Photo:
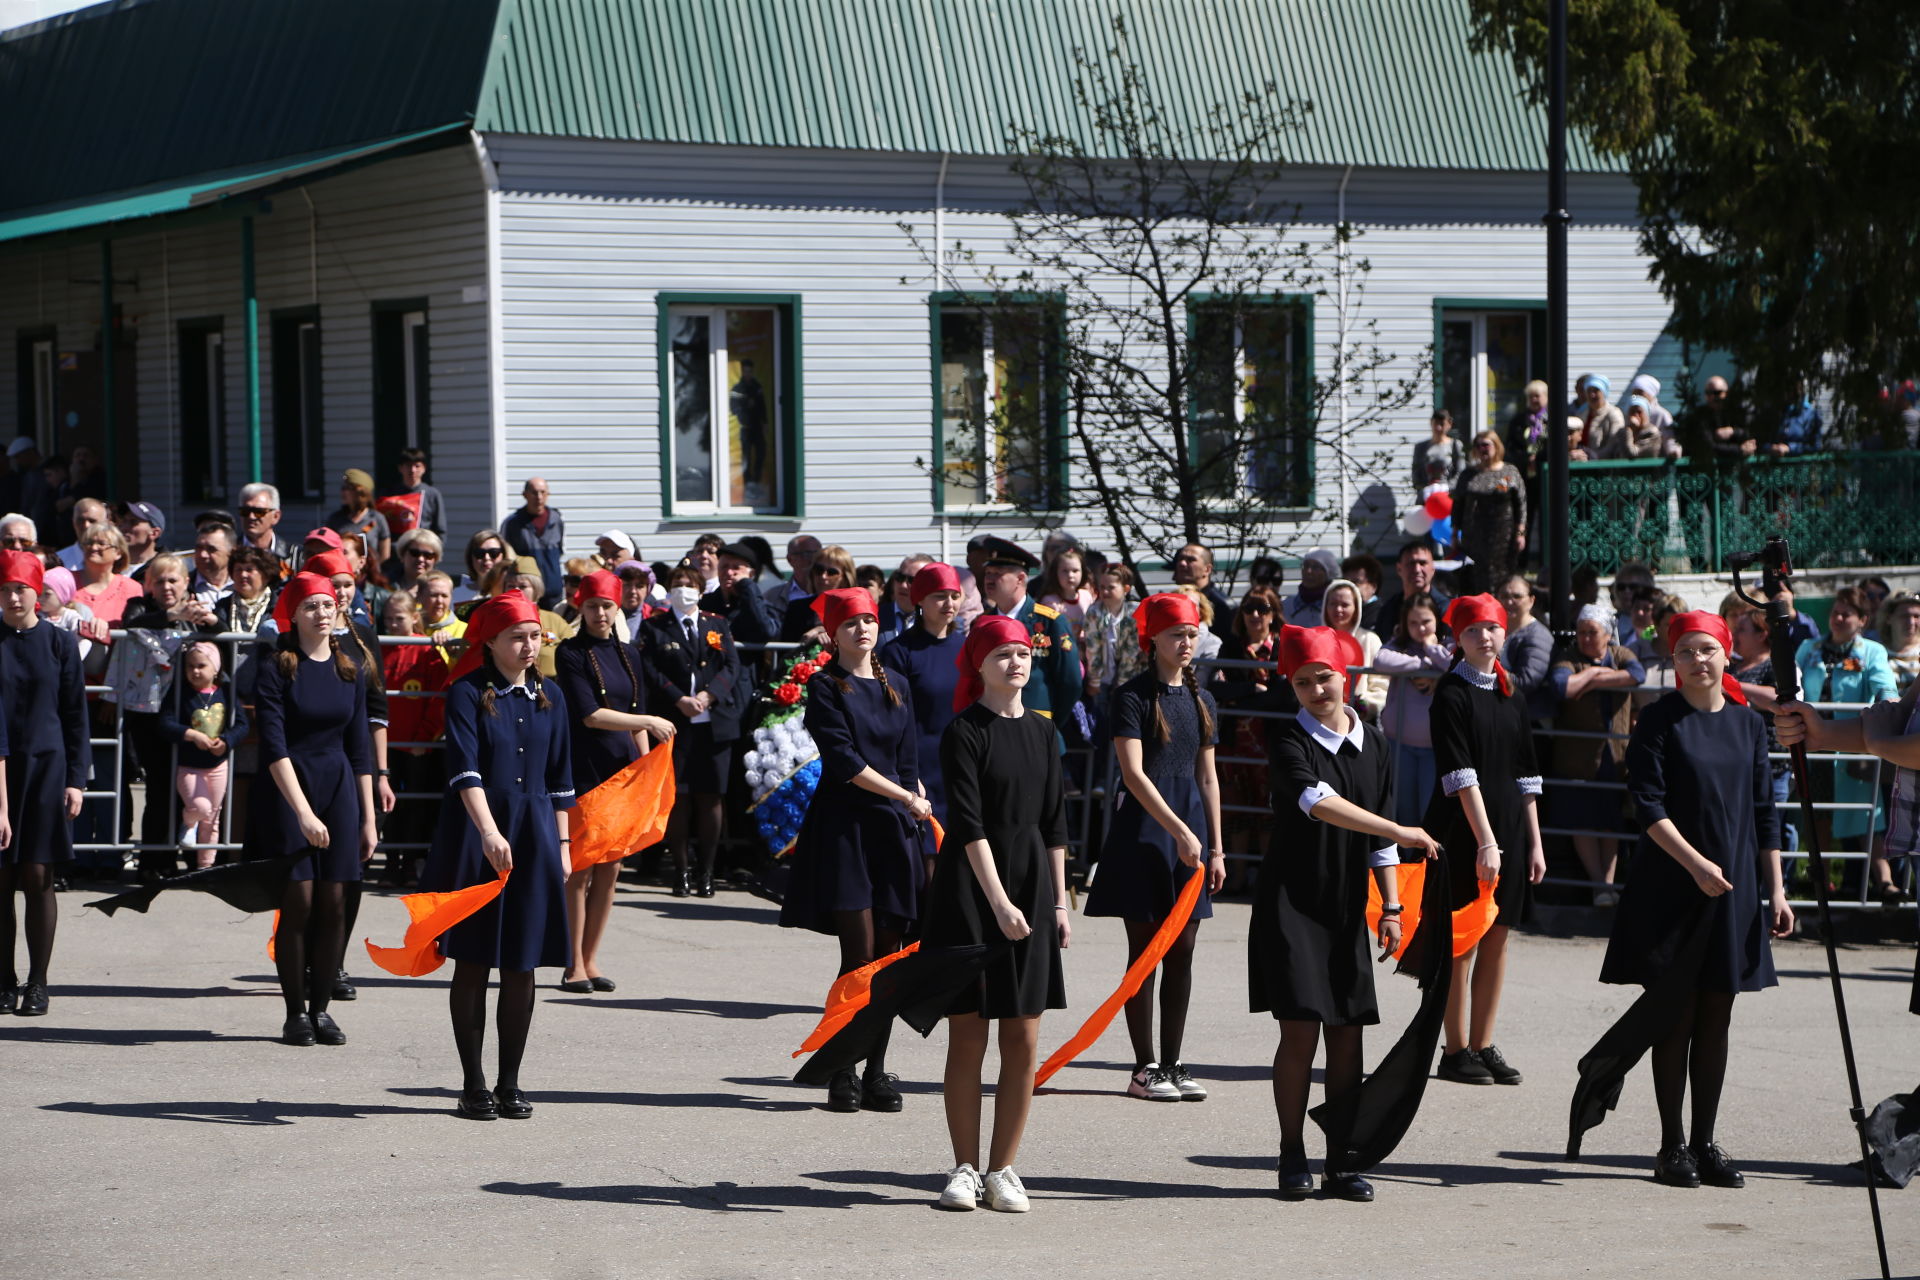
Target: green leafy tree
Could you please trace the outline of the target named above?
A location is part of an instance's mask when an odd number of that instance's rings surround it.
[[[1920,145],[1920,8],[1911,0],[1571,0],[1568,45],[1569,119],[1604,154],[1625,159],[1638,186],[1644,250],[1673,312],[1671,331],[1684,343],[1726,351],[1744,368],[1755,404],[1776,409],[1792,400],[1796,383],[1830,392],[1844,425],[1858,431],[1879,427],[1880,391],[1889,377],[1920,371],[1920,192],[1913,160]],[[1547,0],[1472,0],[1479,46],[1505,50],[1544,100]]]

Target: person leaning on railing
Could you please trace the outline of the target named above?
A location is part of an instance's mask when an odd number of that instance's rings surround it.
[[[1808,751],[1868,753],[1895,766],[1887,834],[1884,846],[1885,859],[1905,856],[1920,870],[1920,682],[1914,683],[1899,700],[1876,703],[1861,714],[1847,718],[1828,718],[1804,703],[1779,704],[1774,711],[1774,732],[1782,746],[1804,745]],[[1890,879],[1879,890],[1883,900],[1890,904],[1902,895]]]
[[[1552,679],[1558,701],[1552,727],[1561,732],[1553,740],[1553,777],[1560,780],[1612,783],[1624,781],[1625,737],[1632,725],[1633,700],[1628,692],[1645,680],[1645,669],[1630,651],[1614,642],[1611,610],[1590,604],[1577,617],[1574,649],[1552,667]],[[1554,825],[1583,832],[1570,837],[1588,880],[1607,887],[1593,891],[1596,906],[1613,906],[1619,899],[1612,886],[1616,876],[1617,840],[1597,833],[1617,831],[1621,821],[1622,794],[1610,787],[1557,787],[1551,800]],[[1617,735],[1612,739],[1584,736],[1601,733]]]
[[[1417,825],[1422,819],[1438,779],[1429,718],[1436,677],[1392,677],[1380,725],[1394,751],[1395,821],[1408,826]],[[1384,671],[1446,670],[1451,651],[1438,641],[1439,610],[1432,595],[1418,591],[1404,599],[1394,634],[1375,656],[1373,665]]]

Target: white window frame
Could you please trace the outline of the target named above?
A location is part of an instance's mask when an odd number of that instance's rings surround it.
[[[956,302],[940,303],[942,334],[949,317],[963,315],[980,317],[982,334],[982,365],[986,379],[985,420],[981,426],[984,454],[974,490],[965,501],[955,502],[951,494],[953,487],[944,465],[951,462],[950,447],[953,435],[943,393],[940,420],[943,467],[941,476],[942,494],[948,511],[989,513],[1013,511],[1018,503],[988,498],[987,489],[997,486],[1006,462],[1000,455],[1000,439],[993,426],[1000,390],[992,309]],[[1055,336],[1049,331],[1043,340],[1042,401],[1040,430],[1045,435],[1055,430],[1045,382]],[[1046,320],[1043,303],[1022,304],[1033,306],[1036,315]],[[938,361],[943,353],[936,351],[933,356]]]
[[[774,515],[788,510],[787,441],[789,416],[785,395],[785,349],[788,319],[780,304],[745,301],[720,303],[669,303],[667,334],[671,335],[678,320],[698,316],[706,319],[708,339],[708,420],[711,491],[707,499],[685,499],[678,494],[678,447],[680,434],[677,421],[669,421],[666,435],[670,451],[666,475],[673,515]],[[759,506],[735,506],[730,500],[732,457],[729,429],[731,387],[727,384],[728,353],[726,317],[729,312],[765,312],[773,318],[772,369],[759,379],[768,392],[770,445],[775,490],[770,503]],[[670,416],[676,400],[670,383],[665,402]],[[664,373],[671,383],[678,371],[670,364]],[[671,336],[665,353],[671,357]]]
[[[1491,317],[1517,318],[1522,322],[1527,344],[1523,368],[1534,368],[1532,313],[1526,311],[1495,308],[1472,310],[1448,307],[1442,314],[1442,326],[1464,320],[1472,323],[1472,356],[1470,366],[1468,391],[1471,422],[1461,422],[1459,409],[1451,405],[1444,406],[1454,414],[1454,429],[1470,441],[1485,430],[1503,431],[1505,424],[1495,424],[1487,421],[1488,383],[1488,359],[1487,322]]]

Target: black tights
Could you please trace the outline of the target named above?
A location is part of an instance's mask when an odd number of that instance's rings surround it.
[[[1198,921],[1190,921],[1175,939],[1158,966],[1160,973],[1161,1054],[1155,1058],[1153,1039],[1153,1003],[1156,975],[1149,973],[1136,994],[1125,1003],[1125,1015],[1137,1069],[1155,1061],[1167,1066],[1180,1062],[1192,982],[1192,960],[1197,938]],[[1127,934],[1129,968],[1143,953],[1160,926],[1158,922],[1128,921],[1124,921]]]
[[[482,1061],[486,1020],[486,994],[491,968],[487,965],[457,960],[449,990],[449,1010],[463,1077],[463,1090],[482,1090],[488,1087]],[[534,971],[501,971],[496,1016],[499,1039],[499,1068],[495,1086],[503,1090],[519,1088],[518,1075],[530,1030],[535,1000]]]
[[[665,838],[676,872],[686,872],[688,868],[688,835],[691,827],[697,855],[697,878],[703,879],[711,877],[721,832],[723,796],[705,793],[685,793],[677,797],[671,812]]]
[[[276,967],[289,1019],[302,1013],[326,1011],[344,948],[345,931],[343,909],[345,883],[337,880],[288,881],[275,940]],[[310,968],[313,975],[312,990],[308,990],[307,974]]]
[[[45,984],[57,926],[57,900],[53,887],[52,868],[49,864],[22,863],[0,869],[0,951],[0,987],[18,986],[14,957],[18,929],[13,898],[16,890],[24,896],[28,959],[27,982]]]
[[[875,926],[871,909],[835,911],[834,915],[841,955],[839,973],[845,975],[901,948],[903,938],[898,930]],[[865,1063],[864,1075],[872,1079],[884,1073],[886,1049],[890,1040],[891,1023],[876,1041],[874,1052]]]
[[[1281,1148],[1283,1155],[1304,1156],[1304,1127],[1308,1105],[1313,1060],[1323,1027],[1318,1021],[1280,1020],[1281,1036],[1272,1067],[1272,1090],[1281,1133]],[[1358,1026],[1325,1026],[1326,1047],[1325,1096],[1330,1102],[1359,1087],[1362,1071],[1362,1028]]]
[[[1690,1077],[1692,1088],[1692,1144],[1701,1149],[1712,1143],[1728,1058],[1730,1017],[1734,998],[1733,993],[1702,991],[1691,997],[1674,1030],[1651,1050],[1655,1094],[1662,1130],[1662,1148],[1683,1144],[1687,1139],[1681,1122],[1682,1104]]]

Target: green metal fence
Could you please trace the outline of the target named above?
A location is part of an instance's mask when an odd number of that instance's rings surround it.
[[[1586,565],[1606,576],[1625,560],[1640,560],[1665,573],[1718,572],[1730,552],[1757,548],[1775,533],[1791,539],[1796,566],[1813,568],[1920,563],[1920,451],[1753,458],[1736,464],[1649,460],[1573,464],[1569,475],[1571,558],[1575,571]]]

